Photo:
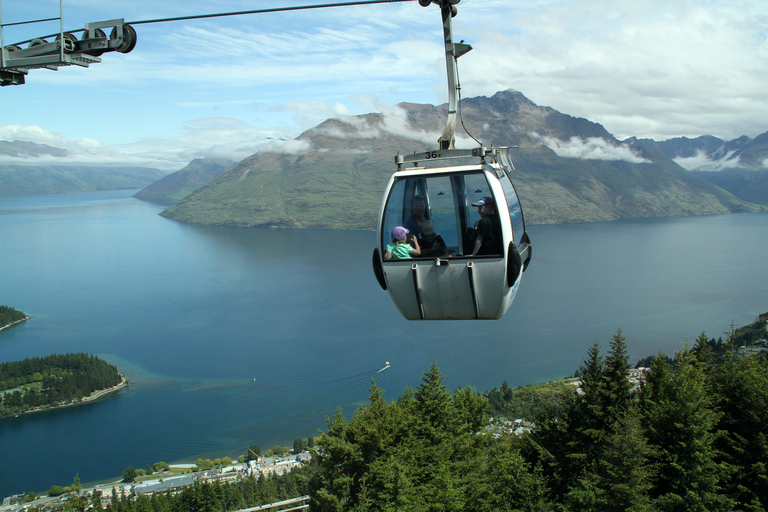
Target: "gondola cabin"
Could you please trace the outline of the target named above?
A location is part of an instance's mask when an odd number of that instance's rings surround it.
[[[510,177],[512,170],[506,148],[479,148],[470,150],[447,150],[397,157],[398,169],[391,177],[381,204],[377,232],[377,246],[373,254],[374,273],[383,289],[387,290],[396,306],[405,318],[412,320],[497,319],[503,316],[513,301],[519,285],[522,273],[530,258],[530,246],[519,201]],[[399,242],[419,248],[418,254],[404,255],[410,248],[394,246],[393,233],[398,237],[404,232],[397,227],[409,230],[406,239]],[[462,165],[445,166],[447,159],[462,159]],[[467,159],[476,163],[464,164]]]

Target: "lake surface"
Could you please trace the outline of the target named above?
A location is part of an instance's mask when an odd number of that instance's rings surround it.
[[[118,366],[132,382],[131,387],[96,403],[0,420],[0,496],[70,484],[76,472],[84,483],[121,475],[126,466],[141,468],[158,461],[181,462],[243,454],[255,442],[265,451],[275,445],[292,446],[294,438],[315,435],[340,405],[348,416],[366,400],[372,376],[392,400],[407,386],[416,387],[432,361],[437,361],[451,390],[468,384],[483,392],[506,381],[513,386],[546,381],[574,373],[594,340],[606,347],[619,327],[627,339],[631,362],[662,350],[670,355],[705,330],[710,337],[718,337],[731,326],[749,323],[768,308],[768,214],[625,220],[619,222],[530,227],[534,256],[512,307],[502,320],[481,322],[410,322],[403,319],[373,276],[370,260],[375,241],[374,232],[309,230],[265,230],[187,225],[157,216],[163,208],[131,198],[135,190],[103,193],[0,198],[0,303],[23,310],[33,319],[0,332],[0,362],[71,351],[93,353]],[[392,368],[377,374],[388,360]]]

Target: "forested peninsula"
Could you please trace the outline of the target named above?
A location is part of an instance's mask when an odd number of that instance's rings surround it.
[[[6,305],[2,305],[0,308],[0,330],[1,330],[11,325],[28,319],[27,315],[20,311]]]
[[[27,358],[22,361],[4,362],[0,364],[0,418],[57,407],[71,405],[95,399],[107,393],[127,385],[127,381],[115,366],[104,361],[95,356],[83,353],[60,355],[56,354],[43,357]]]

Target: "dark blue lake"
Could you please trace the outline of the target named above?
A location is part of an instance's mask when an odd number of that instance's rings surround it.
[[[169,463],[242,454],[254,442],[265,450],[277,444],[291,446],[295,438],[315,435],[340,405],[349,416],[366,399],[372,375],[392,400],[407,386],[416,387],[433,359],[438,362],[450,389],[469,384],[483,392],[506,381],[515,386],[555,379],[575,372],[595,339],[605,346],[620,327],[628,341],[632,362],[661,350],[671,354],[704,330],[714,338],[768,310],[768,214],[629,220],[605,223],[530,227],[534,255],[511,310],[502,320],[485,322],[408,322],[401,317],[373,276],[370,261],[376,235],[372,232],[264,230],[186,225],[157,216],[163,208],[131,198],[133,191],[0,198],[0,302],[24,311],[33,319],[0,332],[0,362],[67,352],[91,352],[117,365],[132,381],[131,387],[97,403],[0,420],[0,496],[70,484],[76,472],[84,483],[119,476],[128,465],[139,468],[161,460]],[[388,360],[391,369],[377,374]]]

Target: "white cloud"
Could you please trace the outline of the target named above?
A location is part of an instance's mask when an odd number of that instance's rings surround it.
[[[273,141],[264,145],[259,151],[267,152],[290,154],[297,154],[311,150],[311,146],[310,141],[293,139],[294,140],[287,141],[280,143]]]
[[[45,155],[32,159],[0,156],[0,162],[21,164],[149,166],[171,171],[179,170],[195,158],[216,157],[241,160],[263,149],[275,152],[295,153],[309,148],[303,141],[287,140],[280,132],[258,128],[236,119],[226,118],[205,118],[192,120],[185,123],[181,134],[175,137],[156,137],[141,139],[133,143],[108,145],[89,138],[78,140],[69,139],[36,126],[10,125],[0,128],[0,140],[20,140],[44,144],[67,150],[66,158]]]
[[[428,144],[435,144],[440,135],[440,132],[427,131],[420,128],[413,127],[407,119],[407,112],[399,107],[396,106],[386,109],[382,113],[383,129],[388,132],[422,142]]]
[[[768,100],[763,91],[768,76],[765,20],[768,16],[768,4],[761,2],[739,2],[683,0],[679,2],[644,0],[617,3],[605,0],[565,2],[559,1],[533,3],[513,0],[508,3],[509,17],[487,17],[488,29],[471,34],[474,50],[460,61],[465,95],[487,94],[508,87],[520,90],[535,102],[578,117],[584,117],[602,124],[619,139],[634,135],[662,140],[676,136],[712,134],[728,140],[744,134],[754,136],[765,131],[768,117]],[[483,2],[476,10],[467,5],[456,19],[464,15],[480,16],[500,6]]]
[[[554,138],[533,133],[529,135],[551,149],[560,157],[593,160],[624,161],[637,164],[642,163],[648,163],[649,161],[634,153],[630,147],[624,144],[616,146],[602,138],[591,137],[584,140],[578,137],[573,137],[568,141],[561,141]]]
[[[26,141],[50,146],[66,150],[68,152],[75,154],[98,152],[102,144],[97,140],[92,138],[85,138],[77,140],[68,139],[60,135],[48,131],[37,125],[26,126],[18,125],[8,125],[0,127],[0,140],[9,141]]]
[[[740,166],[740,162],[739,158],[731,158],[734,152],[730,152],[722,158],[718,160],[710,159],[704,152],[698,151],[696,155],[691,157],[680,157],[673,159],[676,163],[687,170],[712,171],[718,171],[731,168],[735,168]]]
[[[372,123],[368,118],[347,116],[338,117],[338,120],[349,126],[352,130],[347,132],[339,128],[325,127],[317,130],[324,135],[339,138],[346,138],[353,137],[373,140],[385,134],[392,134],[430,144],[434,144],[440,136],[440,132],[433,132],[414,127],[408,120],[406,111],[398,106],[382,108],[381,115]]]

